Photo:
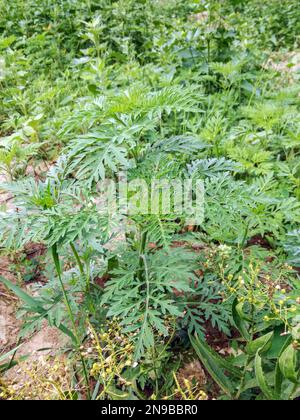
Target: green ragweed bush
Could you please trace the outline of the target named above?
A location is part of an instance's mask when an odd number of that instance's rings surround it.
[[[22,340],[42,327],[44,321],[57,328],[70,339],[69,356],[73,364],[75,383],[58,396],[65,399],[106,399],[119,398],[158,399],[296,399],[299,395],[299,296],[300,152],[299,73],[295,62],[299,45],[299,6],[297,1],[181,1],[86,0],[6,2],[0,0],[0,189],[11,201],[11,206],[1,205],[0,246],[3,253],[22,256],[29,243],[42,245],[44,255],[38,284],[28,271],[31,263],[25,260],[18,283],[1,278],[2,283],[22,300],[19,315],[23,319]],[[129,182],[139,177],[149,189],[152,178],[171,181],[175,179],[203,182],[205,193],[203,220],[192,227],[187,213],[178,214],[171,205],[170,213],[118,215],[103,206],[96,185],[103,180],[116,181],[126,171]],[[190,376],[190,361],[197,371],[196,383]],[[24,291],[22,278],[35,285]],[[285,62],[272,66],[274,56]],[[204,385],[202,371],[208,379]]]

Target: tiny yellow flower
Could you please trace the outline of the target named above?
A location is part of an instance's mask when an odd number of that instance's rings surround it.
[[[284,305],[284,300],[280,300],[279,303],[280,306]]]

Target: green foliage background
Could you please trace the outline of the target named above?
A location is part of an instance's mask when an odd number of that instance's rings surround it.
[[[11,2],[0,0],[0,169],[6,180],[0,187],[13,196],[15,211],[1,209],[0,232],[2,253],[20,253],[29,242],[42,243],[49,252],[45,257],[47,285],[39,288],[37,301],[26,295],[20,288],[3,281],[23,301],[24,335],[36,330],[44,319],[72,338],[74,360],[88,397],[114,398],[122,392],[128,398],[153,398],[180,396],[187,399],[200,398],[196,383],[189,389],[181,389],[176,377],[179,368],[185,365],[192,349],[221,390],[216,397],[236,399],[293,399],[299,396],[299,381],[300,151],[299,73],[300,7],[298,1],[262,1],[104,0],[18,0]],[[108,245],[115,235],[110,233],[122,223],[97,207],[94,200],[96,182],[106,177],[114,179],[119,170],[127,170],[129,179],[142,178],[149,184],[154,175],[158,178],[203,180],[205,185],[205,221],[192,232],[185,232],[185,214],[179,219],[176,214],[132,217],[126,236],[114,251]],[[115,343],[114,328],[130,348],[130,360],[107,373],[98,359],[111,353]],[[211,327],[225,336],[232,353],[223,359],[204,342]],[[97,333],[109,349],[99,354],[84,352],[87,324],[95,347],[99,353],[99,343],[94,341]],[[90,389],[89,374],[97,380],[95,390]],[[209,383],[204,391],[212,398],[213,384]],[[105,278],[105,285],[99,286],[99,279]]]

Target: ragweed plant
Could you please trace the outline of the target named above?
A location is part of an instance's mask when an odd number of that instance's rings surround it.
[[[77,385],[71,386],[67,398],[162,398],[168,396],[191,399],[206,398],[190,377],[182,381],[182,356],[191,342],[209,374],[226,396],[233,399],[292,399],[298,397],[299,293],[298,281],[300,208],[299,159],[299,82],[296,50],[299,45],[298,1],[209,1],[79,0],[35,0],[7,2],[0,0],[0,163],[1,193],[8,193],[13,205],[0,215],[0,247],[3,252],[15,255],[31,243],[42,244],[45,254],[44,285],[34,284],[32,296],[19,284],[2,280],[24,303],[19,313],[25,321],[21,337],[40,328],[45,319],[69,337],[72,344],[68,350],[76,371]],[[192,226],[185,211],[178,214],[172,207],[168,213],[146,214],[116,214],[113,207],[105,206],[99,185],[102,181],[119,182],[125,172],[129,182],[139,178],[149,189],[153,180],[202,182],[205,190],[204,217]],[[223,356],[211,350],[204,340],[211,341],[210,334],[222,336]],[[40,160],[48,161],[49,173],[33,174]],[[135,192],[127,190],[126,199],[132,198]],[[274,51],[281,63],[273,64]],[[90,328],[87,339],[86,326],[89,322]],[[129,350],[125,355],[121,343]],[[205,393],[211,398],[210,388]]]

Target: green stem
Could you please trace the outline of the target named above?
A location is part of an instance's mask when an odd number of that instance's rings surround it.
[[[243,390],[245,383],[246,376],[248,365],[249,365],[251,360],[251,356],[249,355],[247,358],[244,368],[240,384],[238,391],[235,397],[235,400],[239,400],[239,398]]]
[[[140,346],[142,333],[145,329],[147,325],[149,312],[150,300],[150,288],[149,275],[147,263],[145,255],[140,255],[140,258],[144,267],[145,274],[146,288],[146,292],[145,309],[143,323],[140,330],[141,334],[139,340],[138,347]]]
[[[82,276],[84,276],[85,272],[84,274],[84,268],[79,255],[76,249],[74,244],[72,243],[70,243],[70,247],[71,247],[73,253],[79,268],[79,270]]]
[[[246,378],[247,369],[249,364],[250,364],[252,357],[251,355],[248,355],[244,368],[243,373],[238,391],[235,397],[235,401],[239,399],[244,387]],[[251,337],[249,341],[251,342],[253,340],[254,334],[254,313],[255,309],[253,303],[251,306],[251,318],[250,337]],[[253,298],[253,287],[252,289],[251,298]]]
[[[208,69],[207,74],[210,75],[210,71],[211,55],[211,41],[208,37],[207,42],[207,59]]]
[[[249,229],[249,222],[246,227],[245,231],[241,244],[241,248],[243,249],[246,243]]]
[[[86,291],[87,293],[90,289],[90,276],[89,269],[87,266],[87,272],[85,273],[84,267],[79,255],[74,244],[72,242],[70,245],[71,248],[77,263],[81,276],[86,278]]]
[[[81,342],[78,333],[76,325],[75,319],[70,303],[66,290],[63,283],[62,277],[62,273],[58,254],[57,250],[57,246],[56,244],[52,246],[52,255],[56,270],[59,280],[64,298],[65,303],[67,310],[74,332],[74,336],[76,340],[76,347],[79,354],[83,369],[84,376],[86,384],[88,394],[88,398],[91,399],[87,369],[86,364],[84,360],[80,350]]]
[[[150,283],[149,278],[148,267],[145,255],[141,255],[142,263],[143,261],[145,271],[146,287],[146,305],[144,319],[144,324],[143,329],[146,324],[148,320],[149,309],[150,303]],[[159,374],[158,369],[156,364],[155,349],[153,346],[152,351],[153,365],[153,369],[155,373],[155,389],[156,397],[157,397],[159,393],[159,389],[158,376]]]
[[[139,281],[143,281],[144,262],[144,256],[146,247],[147,233],[148,232],[142,232],[141,234],[141,238],[139,254],[139,263],[138,278],[141,280]]]

